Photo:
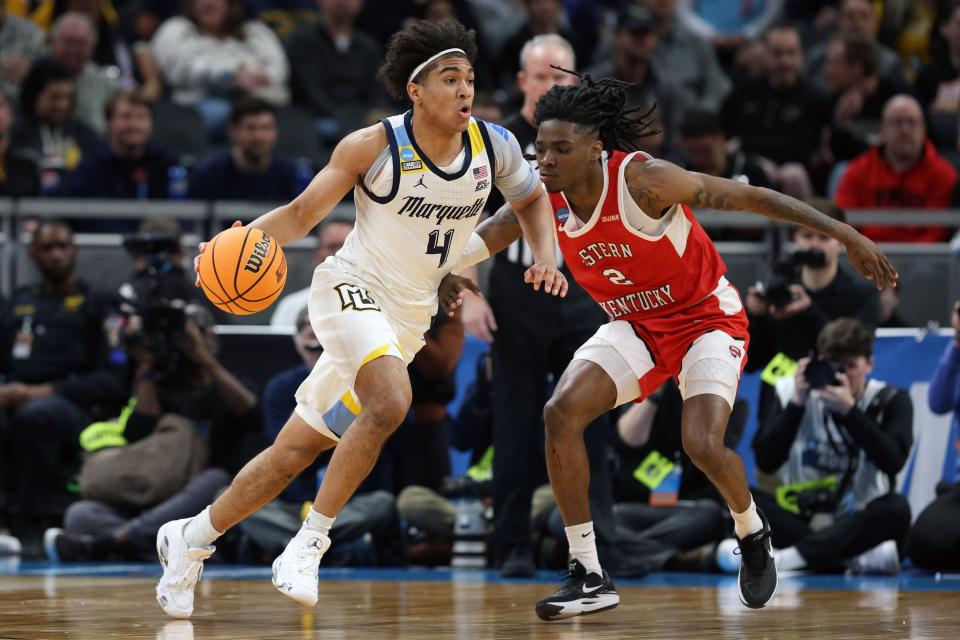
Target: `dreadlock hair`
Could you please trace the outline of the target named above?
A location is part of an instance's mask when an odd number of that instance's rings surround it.
[[[450,17],[438,22],[419,20],[405,29],[394,34],[388,42],[384,62],[377,74],[392,97],[401,101],[409,100],[406,88],[409,75],[416,67],[435,54],[450,48],[458,48],[464,51],[468,60],[472,63],[475,58],[477,48],[474,29],[468,30],[461,24]],[[441,58],[424,69],[414,80],[421,79],[444,58]]]
[[[538,100],[533,117],[537,125],[545,121],[554,119],[572,123],[583,129],[596,132],[605,150],[637,151],[639,139],[660,133],[660,129],[654,129],[652,116],[657,104],[648,109],[627,107],[627,91],[633,84],[611,78],[604,78],[596,81],[588,74],[581,74],[552,64],[551,67],[580,77],[582,81],[572,86],[554,86]]]

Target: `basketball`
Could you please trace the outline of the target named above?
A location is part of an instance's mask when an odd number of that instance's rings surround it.
[[[209,301],[220,309],[236,315],[247,315],[262,311],[268,307],[278,298],[284,287],[287,273],[286,259],[282,249],[274,239],[259,229],[251,227],[232,227],[217,234],[205,248],[199,263],[200,284]]]

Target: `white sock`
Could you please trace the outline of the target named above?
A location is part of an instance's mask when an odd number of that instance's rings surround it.
[[[321,533],[328,536],[336,518],[323,515],[316,511],[311,506],[306,519],[303,524],[304,528],[313,531]]]
[[[564,528],[568,541],[570,554],[584,566],[587,572],[602,575],[602,571],[599,561],[596,546],[596,538],[594,532],[593,521]]]
[[[774,551],[774,557],[778,570],[787,571],[799,570],[806,568],[807,564],[803,557],[795,547],[790,547],[783,549]]]
[[[193,517],[184,527],[184,537],[189,547],[196,548],[209,546],[224,533],[216,530],[212,524],[210,517],[210,507],[208,506],[199,514]]]
[[[743,512],[738,514],[730,510],[731,515],[735,523],[735,532],[737,537],[741,540],[750,535],[759,531],[763,528],[763,523],[758,514],[755,504],[751,496],[751,502],[749,507]]]

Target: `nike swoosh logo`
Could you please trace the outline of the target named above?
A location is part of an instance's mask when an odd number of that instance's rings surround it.
[[[588,588],[585,582],[582,587],[582,591],[586,594],[589,594],[594,592],[600,589],[603,585],[601,584],[596,586],[592,588]]]
[[[589,531],[591,532],[588,532],[580,535],[584,538],[585,538],[592,534],[593,532],[594,531]]]

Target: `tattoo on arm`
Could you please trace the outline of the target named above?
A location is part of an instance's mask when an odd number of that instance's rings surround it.
[[[700,187],[695,189],[691,203],[693,207],[706,208],[720,210],[737,210],[741,208],[739,204],[735,202],[725,194],[720,194],[710,193],[705,187]]]
[[[836,238],[841,226],[836,220],[825,215],[809,205],[787,195],[771,190],[763,190],[751,209],[769,218],[798,225]]]
[[[629,190],[635,201],[643,211],[649,215],[657,215],[664,207],[660,198],[654,190],[646,186],[632,187]]]

